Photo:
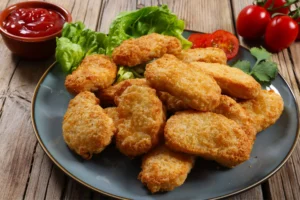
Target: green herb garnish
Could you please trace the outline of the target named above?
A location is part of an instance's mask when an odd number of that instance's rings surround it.
[[[271,58],[272,54],[262,47],[259,48],[255,47],[250,49],[250,53],[256,58],[256,62],[252,68],[251,70],[251,65],[249,61],[245,60],[239,60],[231,67],[235,67],[240,69],[246,73],[252,76],[258,81],[263,84],[270,84],[270,83],[276,76],[278,72],[277,64],[275,62],[271,61]]]

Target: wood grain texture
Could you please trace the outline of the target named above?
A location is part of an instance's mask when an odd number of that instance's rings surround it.
[[[232,20],[231,11],[230,0],[203,0],[199,1],[195,0],[191,1],[192,0],[182,0],[178,1],[168,0],[162,0],[161,3],[163,4],[167,4],[172,11],[176,13],[179,18],[185,21],[186,29],[204,32],[212,32],[219,29],[222,29],[230,31],[234,31],[234,28]]]
[[[263,196],[262,191],[260,186],[256,187],[255,187],[247,191],[237,195],[227,198],[229,200],[256,200],[263,199]]]
[[[103,0],[103,7],[100,20],[101,19],[100,23],[101,25],[99,29],[100,32],[108,33],[110,24],[119,13],[123,11],[135,10],[136,8],[136,0]]]

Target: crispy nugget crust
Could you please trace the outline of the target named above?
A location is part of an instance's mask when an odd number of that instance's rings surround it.
[[[241,102],[240,103],[241,106],[249,113],[251,122],[254,126],[255,127],[257,132],[259,132],[267,128],[276,122],[281,115],[283,111],[284,107],[284,103],[282,97],[276,93],[272,90],[268,91],[266,90],[262,90],[260,94],[257,98]]]
[[[188,174],[192,168],[194,163],[195,157],[182,153],[172,151],[165,146],[161,146],[156,148],[149,153],[143,157],[142,166],[142,170],[139,174],[138,179],[140,179],[143,184],[147,186],[149,190],[153,193],[161,191],[170,191],[179,186],[183,184],[186,179]]]
[[[93,93],[86,91],[78,94],[75,98],[70,101],[68,108],[64,116],[63,123],[63,137],[69,148],[73,150],[78,154],[85,159],[90,159],[92,156],[92,154],[100,153],[106,146],[110,144],[113,134],[114,136],[115,128],[112,119],[107,116],[104,112],[102,108],[98,105],[99,101]]]
[[[99,90],[98,95],[98,96],[101,100],[101,104],[106,105],[115,105],[114,100],[116,96],[116,95],[120,95],[120,92],[117,91],[122,90],[123,92],[126,88],[132,85],[135,85],[148,86],[148,84],[144,78],[140,78],[142,79],[131,79],[125,80],[121,82],[115,84],[105,89],[101,90]]]
[[[252,77],[239,69],[227,66],[222,64],[212,63],[197,62],[193,62],[189,64],[200,69],[204,72],[211,76],[215,79],[222,90],[222,93],[227,94],[233,97],[244,99],[250,99],[254,98],[259,95],[261,88],[260,84]]]
[[[198,48],[192,49],[182,50],[181,54],[177,55],[178,58],[183,61],[187,63],[194,62],[200,62],[215,63],[226,64],[227,62],[227,58],[225,53],[222,49],[211,47],[207,47],[209,48]]]
[[[174,150],[197,155],[209,160],[214,160],[224,166],[229,167],[233,167],[249,159],[252,146],[252,143],[246,134],[238,124],[222,115],[214,113],[208,112],[184,111],[176,114],[169,118],[166,124],[164,132],[166,144],[169,148]]]
[[[115,63],[120,65],[127,66],[135,66],[139,64],[145,63],[155,58],[159,58],[160,57],[167,53],[172,54],[179,54],[181,50],[181,44],[179,40],[175,37],[157,34],[158,33],[153,33],[148,35],[143,36],[136,39],[131,39],[123,41],[121,45],[115,48],[112,54],[112,57]]]
[[[202,111],[208,111],[214,109],[219,103],[221,94],[221,90],[215,80],[206,74],[202,72],[202,70],[197,67],[191,67],[187,64],[181,61],[172,55],[166,54],[162,57],[148,64],[147,65],[145,75],[146,79],[150,84],[154,88],[159,91],[163,91],[167,92],[176,97],[180,99],[191,108]]]
[[[183,102],[183,101],[172,95],[166,92],[164,92],[158,91],[157,94],[159,98],[163,103],[165,106],[167,111],[174,112],[186,110],[190,109],[188,105]]]
[[[256,130],[254,127],[254,125],[251,120],[250,117],[249,113],[239,104],[233,99],[230,97],[222,94],[219,106],[212,111],[214,112],[223,115],[228,118],[231,119],[241,126],[244,131],[248,136],[250,140],[254,143],[256,136]]]
[[[149,87],[133,85],[127,88],[118,99],[118,105],[117,110],[119,114],[118,127],[118,131],[116,135],[116,144],[118,149],[124,154],[130,157],[134,157],[146,153],[162,139],[163,133],[163,128],[165,124],[165,114],[163,109],[163,105],[156,95],[156,91]]]
[[[117,128],[118,121],[119,119],[119,115],[117,109],[117,107],[109,107],[104,109],[103,109],[106,114],[112,119],[115,126]]]
[[[83,91],[96,91],[99,89],[103,89],[109,87],[114,81],[116,77],[117,70],[117,66],[111,61],[109,57],[102,55],[98,54],[94,54],[85,57],[82,62],[77,69],[67,76],[65,82],[65,86],[68,91],[73,94],[77,94]]]

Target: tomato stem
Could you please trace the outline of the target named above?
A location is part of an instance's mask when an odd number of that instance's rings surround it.
[[[300,0],[291,0],[286,3],[282,6],[274,8],[273,9],[274,1],[275,0],[273,0],[271,5],[266,9],[269,11],[275,11],[280,9],[283,8],[291,6],[291,5],[299,2]]]
[[[264,6],[266,4],[267,0],[256,0],[252,3],[255,5],[255,4],[259,6]]]
[[[300,8],[297,8],[297,9],[293,11],[289,14],[291,18],[296,19],[300,17]]]

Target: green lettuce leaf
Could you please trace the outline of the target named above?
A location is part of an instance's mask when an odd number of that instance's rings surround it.
[[[164,5],[160,7],[155,6],[151,7],[146,7],[139,10],[133,11],[123,12],[119,14],[115,20],[111,24],[108,36],[106,54],[111,55],[114,48],[120,45],[122,41],[126,40],[130,38],[135,38],[152,33],[158,33],[173,36],[178,38],[181,42],[184,49],[191,47],[192,43],[187,40],[181,35],[184,29],[184,21],[178,19],[178,17],[169,10],[167,5]]]
[[[68,38],[62,37],[61,38],[57,38],[56,41],[57,46],[56,49],[56,54],[55,54],[57,62],[60,63],[61,66],[63,71],[65,72],[69,72],[73,70],[75,66],[78,66],[83,58],[85,54],[81,46],[75,43],[72,43]]]
[[[61,38],[57,39],[56,55],[56,59],[62,67],[63,71],[67,72],[71,72],[77,68],[83,58],[87,55],[96,53],[101,54],[105,54],[106,50],[106,43],[107,38],[106,34],[100,32],[96,32],[89,29],[85,29],[84,23],[80,22],[76,22],[74,23],[65,23],[63,29]],[[66,49],[66,52],[62,51]]]

